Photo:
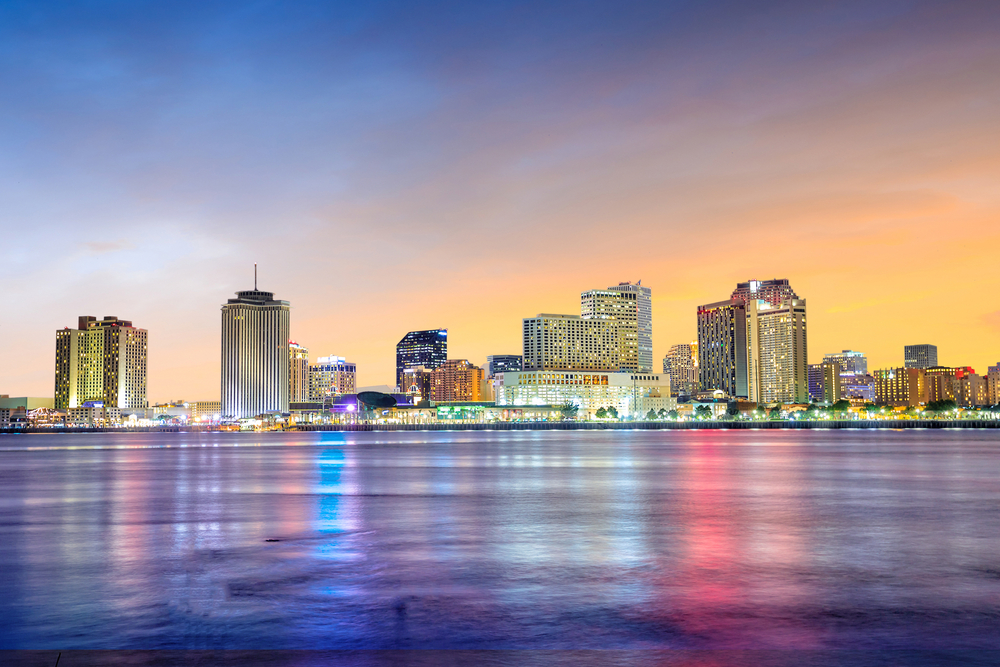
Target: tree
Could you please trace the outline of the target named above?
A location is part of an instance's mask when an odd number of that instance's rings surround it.
[[[657,413],[654,409],[650,409],[646,415],[646,420],[648,421],[652,421],[657,419]]]
[[[927,411],[938,413],[954,410],[958,407],[957,403],[953,400],[946,399],[944,400],[940,400],[932,401],[927,404]]]
[[[679,414],[677,410],[676,409],[672,409],[667,413],[667,417],[670,419],[676,420],[678,418]]]
[[[811,403],[804,412],[804,418],[809,419],[815,419],[820,411],[820,407],[815,403]]]
[[[739,408],[735,405],[730,405],[727,409],[727,413],[730,417],[734,417],[739,416],[740,412]]]
[[[661,408],[658,412],[658,418],[660,419],[664,419],[668,417],[668,413],[665,408]]]
[[[596,411],[596,417],[600,419],[604,419],[608,417],[607,410],[606,408],[602,407]]]
[[[849,410],[851,406],[849,401],[845,399],[840,399],[831,406],[831,410],[836,413],[841,413],[845,412]]]
[[[563,419],[574,419],[577,415],[579,407],[571,403],[567,403],[559,407],[561,415]]]
[[[607,410],[607,417],[613,419],[618,419],[619,415],[617,409],[614,407],[609,407]]]
[[[769,413],[769,419],[774,420],[781,419],[781,407],[777,406],[771,409]]]
[[[711,408],[707,405],[698,405],[695,410],[695,416],[701,418],[711,418],[712,414]]]

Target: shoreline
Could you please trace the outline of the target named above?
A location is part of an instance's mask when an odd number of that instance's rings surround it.
[[[1000,420],[970,420],[957,421],[939,420],[892,420],[762,421],[758,422],[742,421],[642,422],[512,422],[486,423],[382,424],[348,424],[304,425],[282,431],[225,431],[217,429],[182,427],[140,427],[130,428],[96,427],[0,429],[0,435],[108,433],[247,433],[360,432],[459,431],[645,430],[754,430],[769,429],[816,430],[846,430],[963,429],[1000,429]]]

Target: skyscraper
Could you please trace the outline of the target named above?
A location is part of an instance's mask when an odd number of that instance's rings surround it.
[[[523,320],[523,370],[597,370],[616,371],[620,369],[619,332],[615,319],[587,319],[574,315],[540,314]]]
[[[731,397],[748,398],[747,357],[747,309],[743,302],[730,300],[699,306],[697,312],[699,368],[699,383],[701,391],[721,390]]]
[[[612,319],[617,322],[618,334],[618,345],[620,357],[619,370],[645,373],[652,372],[653,362],[652,339],[651,288],[641,286],[640,281],[634,285],[629,282],[620,283],[605,290],[590,290],[581,294],[581,316],[585,319]]]
[[[925,369],[938,366],[938,353],[936,345],[924,344],[918,345],[910,345],[904,346],[904,368],[912,368]]]
[[[108,316],[99,321],[93,316],[80,316],[77,329],[66,328],[56,332],[56,352],[54,408],[59,409],[77,408],[89,401],[101,402],[106,407],[139,409],[147,407],[147,331],[133,327],[131,322]]]
[[[437,402],[482,401],[483,370],[466,360],[447,360],[431,372],[431,388],[430,399]]]
[[[437,330],[426,330],[409,332],[400,340],[396,347],[396,387],[404,387],[403,370],[409,367],[423,366],[430,370],[437,368],[447,360],[447,328]]]
[[[670,386],[674,395],[690,395],[697,391],[697,373],[695,361],[695,352],[692,344],[678,344],[671,347],[668,353],[663,360],[663,372],[670,376]]]
[[[810,401],[807,368],[806,301],[795,298],[787,298],[776,305],[764,300],[747,301],[746,309],[748,320],[747,326],[748,398],[752,401],[764,403],[806,403]],[[839,396],[839,388],[830,391]]]
[[[223,416],[233,418],[252,417],[266,413],[287,412],[289,408],[289,348],[290,306],[288,301],[275,300],[272,292],[258,291],[255,284],[255,290],[237,292],[237,298],[228,300],[222,307],[222,350],[221,407]]]
[[[309,401],[309,350],[293,341],[289,341],[289,403]]]

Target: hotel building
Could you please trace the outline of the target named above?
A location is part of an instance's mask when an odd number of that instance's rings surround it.
[[[679,344],[672,346],[663,360],[663,372],[669,375],[673,395],[689,396],[697,392],[698,384],[696,343],[694,344]]]
[[[222,305],[222,356],[221,401],[222,416],[229,418],[242,418],[277,412],[289,412],[289,348],[290,306],[288,301],[275,300],[272,292],[255,290],[237,292],[237,297]]]
[[[541,314],[523,320],[523,367],[524,371],[547,370],[593,370],[616,371],[620,368],[619,332],[616,321],[611,319],[588,319],[574,315]]]
[[[651,288],[641,286],[640,280],[635,286],[627,281],[603,290],[589,290],[581,294],[581,316],[585,319],[611,319],[617,323],[618,337],[617,345],[620,357],[618,370],[645,373],[652,373],[653,361],[652,339]]]
[[[841,394],[840,366],[835,362],[824,362],[820,364],[812,364],[808,366],[808,374],[809,396],[813,401],[831,404],[840,400]]]
[[[889,369],[877,370],[873,373],[875,402],[880,405],[914,407],[928,403],[928,393],[926,373],[924,369],[908,368]]]
[[[431,385],[430,399],[436,402],[475,402],[483,400],[483,370],[466,360],[447,360],[439,367],[431,371],[430,376]]]
[[[730,300],[699,306],[697,312],[699,365],[698,366],[700,391],[722,390],[729,397],[745,398],[749,397],[747,370],[747,313],[745,303]]]
[[[309,350],[293,341],[288,343],[289,351],[289,403],[297,403],[309,400],[310,389],[309,384]]]
[[[806,300],[792,298],[775,305],[763,300],[747,302],[747,346],[749,400],[761,403],[809,403],[809,393],[807,366],[806,321]],[[839,389],[830,390],[839,396]]]
[[[147,331],[133,327],[131,322],[108,316],[99,321],[93,316],[80,316],[77,329],[66,328],[56,332],[55,388],[54,408],[63,410],[81,407],[89,401],[111,408],[143,409],[147,407]]]
[[[322,402],[336,396],[356,393],[356,365],[346,361],[344,357],[329,356],[316,358],[317,363],[309,366],[308,375],[308,400],[312,402]]]

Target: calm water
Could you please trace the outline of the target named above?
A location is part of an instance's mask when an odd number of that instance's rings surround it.
[[[647,661],[652,655],[662,664],[732,664],[755,654],[757,664],[802,664],[791,656],[810,656],[814,664],[903,664],[992,663],[1000,651],[1000,433],[966,431],[844,432],[634,432],[27,435],[0,438],[0,649],[603,649],[604,654],[577,653],[571,662]],[[296,664],[312,664],[314,653],[301,653]]]

